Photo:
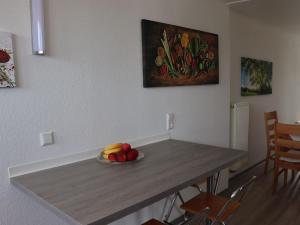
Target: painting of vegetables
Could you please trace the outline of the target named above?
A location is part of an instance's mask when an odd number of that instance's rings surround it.
[[[12,37],[11,33],[4,32],[0,32],[0,87],[6,87],[11,88],[16,86],[15,77],[15,69],[13,56]]]
[[[143,58],[143,77],[144,87],[152,87],[175,86],[192,85],[219,84],[219,68],[218,35],[187,28],[146,20],[142,20],[142,36]]]
[[[243,57],[241,59],[241,95],[244,96],[250,96],[261,95],[272,94],[272,62],[271,62]]]

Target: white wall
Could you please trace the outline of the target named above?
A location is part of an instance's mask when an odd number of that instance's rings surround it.
[[[268,111],[277,110],[279,114],[279,120],[282,122],[292,123],[297,120],[300,120],[300,101],[299,103],[300,91],[299,87],[300,81],[300,37],[296,35],[253,19],[241,15],[231,10],[230,17],[231,51],[231,101],[236,102],[245,101],[250,103],[250,118],[249,149],[250,157],[248,167],[264,159],[266,155],[266,143],[264,125],[263,113]],[[241,57],[249,57],[266,60],[273,62],[273,95],[249,97],[240,97],[240,63]]]
[[[229,104],[230,100],[229,81],[230,52],[229,41],[229,11],[220,0],[61,0],[46,0],[47,57],[31,56],[30,16],[29,0],[0,0],[1,9],[0,18],[0,30],[13,32],[15,36],[16,67],[18,88],[0,90],[0,102],[1,106],[0,119],[0,225],[62,225],[67,224],[51,212],[9,184],[7,176],[7,168],[11,166],[91,149],[119,140],[133,139],[165,132],[165,112],[174,112],[176,119],[173,137],[222,146],[228,146],[229,138]],[[219,34],[220,56],[220,85],[143,89],[142,83],[141,27],[140,21],[143,18],[189,27]],[[43,148],[39,146],[39,132],[53,130],[55,134],[55,145]],[[135,214],[117,223],[132,225],[143,220]],[[145,215],[149,216],[158,215],[150,208]]]

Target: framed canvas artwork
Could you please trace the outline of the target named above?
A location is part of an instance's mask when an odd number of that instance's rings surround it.
[[[185,85],[194,85],[219,84],[219,63],[218,40],[218,35],[210,33],[182,27],[146,20],[142,20],[142,37],[143,59],[143,83],[144,87],[182,86]]]
[[[0,32],[0,87],[9,88],[15,87],[16,86],[15,77],[15,70],[13,54],[12,38],[12,34],[10,33],[4,32]]]
[[[242,57],[241,60],[241,96],[248,96],[263,95],[272,94],[272,66],[273,68],[272,62],[265,61],[263,60],[259,60],[250,58]]]

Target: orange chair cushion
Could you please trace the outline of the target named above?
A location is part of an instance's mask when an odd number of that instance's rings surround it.
[[[229,199],[224,197],[219,196],[215,196],[207,193],[201,193],[201,194],[195,197],[183,204],[181,206],[182,209],[192,214],[194,214],[201,213],[205,208],[209,207],[210,210],[208,214],[208,218],[213,221],[215,221],[217,216],[217,215],[225,204]],[[240,207],[240,203],[238,202],[232,201],[225,211],[219,220],[221,222],[226,221],[227,218],[231,215]]]

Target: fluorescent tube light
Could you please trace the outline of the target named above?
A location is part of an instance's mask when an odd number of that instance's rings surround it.
[[[45,55],[45,40],[44,21],[44,0],[31,0],[31,21],[32,41],[32,53],[35,55]]]

